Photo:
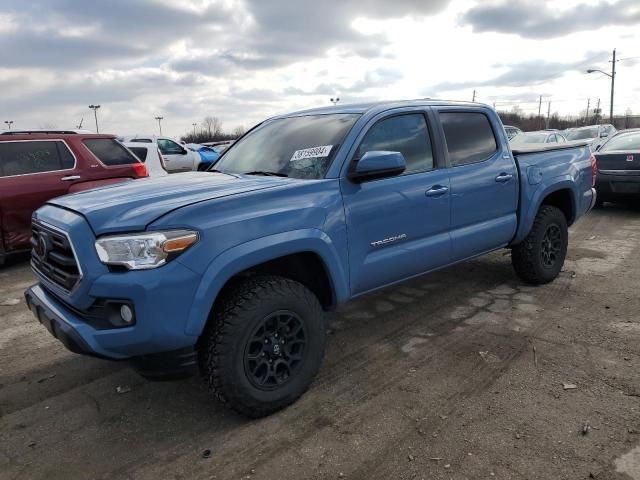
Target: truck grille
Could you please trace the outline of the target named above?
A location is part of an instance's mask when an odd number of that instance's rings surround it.
[[[38,222],[33,221],[32,226],[31,249],[31,262],[34,269],[45,277],[61,287],[66,291],[70,291],[79,281],[81,277],[81,272],[70,241],[66,234]]]

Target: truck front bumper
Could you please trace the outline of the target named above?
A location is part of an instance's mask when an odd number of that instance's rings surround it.
[[[70,317],[70,312],[65,312],[61,311],[61,305],[57,305],[53,298],[44,291],[40,285],[34,285],[25,292],[25,299],[28,307],[40,323],[57,339],[64,344],[67,349],[75,353],[101,357],[106,358],[90,347],[73,325],[64,319]]]

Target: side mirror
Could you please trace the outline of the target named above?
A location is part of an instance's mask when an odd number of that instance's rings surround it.
[[[188,154],[188,150],[184,148],[183,147],[181,154],[184,155]]]
[[[595,147],[595,151],[599,151],[602,146],[602,144],[600,144]]]
[[[406,163],[404,157],[401,152],[385,151],[369,151],[364,154],[356,163],[354,170],[349,174],[349,178],[355,182],[360,182],[399,175],[405,171],[406,167]]]

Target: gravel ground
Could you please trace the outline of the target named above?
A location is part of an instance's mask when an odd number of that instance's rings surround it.
[[[640,479],[640,294],[640,209],[611,206],[591,213],[571,229],[569,255],[562,275],[552,284],[534,289],[516,280],[507,254],[500,252],[353,301],[328,317],[330,334],[327,354],[319,375],[309,392],[293,406],[268,418],[251,422],[219,407],[196,378],[175,382],[148,383],[122,364],[78,356],[66,351],[32,316],[25,306],[21,292],[34,281],[24,257],[0,270],[0,478],[59,479],[81,478],[350,479]]]

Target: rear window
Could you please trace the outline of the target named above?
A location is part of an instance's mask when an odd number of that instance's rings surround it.
[[[130,150],[143,162],[147,161],[146,160],[148,150],[146,148],[140,147],[129,147],[129,151]]]
[[[60,141],[21,141],[19,142],[0,142],[0,177],[49,172],[72,169],[75,164],[75,160],[64,143]]]
[[[84,143],[89,150],[104,164],[108,166],[127,165],[125,164],[139,163],[137,158],[130,153],[128,150],[115,140],[106,138],[107,139],[88,139],[84,140]]]
[[[495,137],[487,116],[482,113],[470,112],[446,112],[440,113],[440,117],[444,132],[451,165],[456,166],[481,162],[488,159],[496,152],[497,148]]]
[[[636,151],[640,150],[640,132],[634,132],[627,134],[620,134],[612,138],[611,140],[604,144],[600,151],[602,152],[607,151]]]

